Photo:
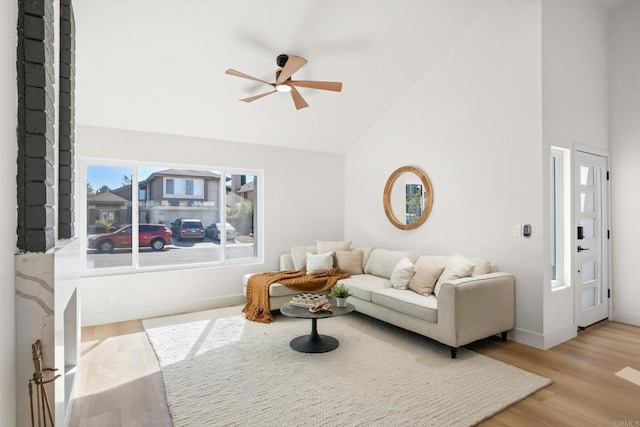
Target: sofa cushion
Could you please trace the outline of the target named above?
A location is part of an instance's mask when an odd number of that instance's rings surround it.
[[[333,252],[318,253],[318,254],[307,253],[306,264],[307,274],[312,275],[326,272],[333,268],[334,263]]]
[[[317,245],[301,245],[299,246],[292,246],[291,251],[292,257],[295,270],[301,270],[306,268],[306,263],[307,253],[317,254]]]
[[[424,263],[428,263],[437,265],[446,266],[451,257],[452,256],[442,256],[426,255],[422,255],[415,261],[415,267],[417,268]]]
[[[491,264],[487,261],[479,259],[473,258],[469,258],[467,259],[473,263],[474,263],[474,268],[472,274],[472,276],[476,276],[486,274],[488,274],[492,272],[492,268]]]
[[[273,297],[295,295],[303,293],[303,292],[286,286],[279,283],[274,283],[269,286],[269,296]]]
[[[374,247],[360,247],[353,249],[356,250],[361,250],[362,252],[362,270],[364,271],[366,264],[371,253],[374,249]]]
[[[393,287],[397,289],[407,289],[408,284],[415,272],[413,263],[407,257],[403,257],[396,265],[393,270],[390,279]]]
[[[333,251],[342,250],[351,250],[351,241],[327,241],[317,240],[316,245],[317,249],[317,253],[329,252]]]
[[[280,255],[280,271],[291,271],[296,270],[294,265],[293,258],[291,252],[287,253],[284,253]]]
[[[407,257],[413,264],[417,260],[419,253],[415,251],[392,251],[392,250],[376,248],[371,253],[366,264],[364,272],[367,274],[372,274],[379,277],[390,278],[394,268],[403,257]]]
[[[435,296],[438,297],[442,284],[448,281],[471,276],[474,268],[475,268],[475,264],[468,260],[458,253],[450,258],[443,272],[439,278],[434,289]]]
[[[353,275],[361,274],[363,273],[362,264],[362,257],[363,253],[361,249],[355,249],[352,251],[343,251],[339,250],[335,251],[335,255],[337,262],[337,266],[343,271]]]
[[[295,295],[299,294],[304,292],[286,286],[279,283],[274,283],[269,286],[269,296],[273,297]],[[246,297],[246,288],[248,283],[249,277],[257,273],[248,273],[243,276],[243,293]],[[329,294],[330,290],[324,291],[318,291],[313,293],[324,294]]]
[[[417,267],[414,275],[408,283],[408,289],[413,291],[423,296],[427,296],[432,294],[438,279],[444,270],[444,266],[424,262]]]
[[[491,273],[493,269],[492,265],[487,261],[482,259],[474,258],[465,258],[469,261],[472,262],[475,266],[471,275],[474,276]],[[438,265],[445,266],[452,257],[447,256],[421,255],[415,263],[416,270],[421,263],[429,263]]]
[[[362,275],[354,275],[349,278],[338,281],[350,289],[350,293],[355,297],[367,301],[372,301],[371,294],[375,291],[386,288],[392,288],[391,282],[389,279],[371,275],[364,274]]]
[[[401,313],[434,323],[437,322],[437,311],[438,301],[433,295],[427,296],[423,296],[408,290],[401,290],[393,288],[376,290],[372,295],[372,302]]]

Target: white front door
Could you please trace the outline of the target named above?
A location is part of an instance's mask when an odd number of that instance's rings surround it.
[[[576,268],[575,282],[575,319],[577,327],[585,327],[609,317],[609,304],[608,225],[608,183],[607,170],[608,158],[603,156],[581,151],[575,151],[574,191],[575,197],[575,223],[578,229],[574,235],[575,264]]]

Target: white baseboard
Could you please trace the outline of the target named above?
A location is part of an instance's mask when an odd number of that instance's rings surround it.
[[[543,349],[547,350],[557,345],[567,341],[576,337],[577,335],[577,327],[573,325],[569,325],[565,327],[551,332],[544,335],[544,345]]]
[[[534,332],[519,328],[515,328],[509,332],[509,336],[512,340],[522,344],[528,345],[535,348],[544,349],[544,337],[541,333]]]
[[[628,312],[621,311],[617,310],[613,310],[611,317],[613,321],[629,324],[637,326],[640,326],[640,313]]]
[[[182,302],[177,302],[153,306],[137,307],[113,311],[94,313],[88,314],[82,311],[82,326],[89,326],[155,317],[170,315],[203,310],[244,304],[246,300],[242,294],[228,296],[204,299]]]

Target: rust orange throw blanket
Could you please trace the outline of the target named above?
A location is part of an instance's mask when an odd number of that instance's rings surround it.
[[[339,268],[334,268],[326,272],[313,275],[307,275],[306,270],[294,271],[290,271],[268,272],[255,274],[250,277],[247,284],[246,295],[247,301],[243,311],[249,320],[265,323],[271,323],[274,319],[270,312],[269,297],[269,285],[277,282],[288,287],[304,292],[315,292],[329,289],[340,280],[350,277],[349,273],[342,272]]]

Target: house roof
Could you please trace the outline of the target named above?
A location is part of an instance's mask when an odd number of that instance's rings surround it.
[[[252,191],[254,190],[254,181],[250,181],[242,185],[236,192],[236,193],[240,193]]]
[[[151,174],[147,179],[148,180],[155,176],[169,176],[192,177],[219,179],[221,174],[215,172],[199,170],[172,169],[171,169],[167,169],[158,171]]]
[[[164,176],[168,175],[177,176],[183,176],[197,178],[207,178],[220,179],[220,174],[215,172],[199,170],[183,169],[165,169],[160,171],[152,173],[147,180],[153,176]]]
[[[164,170],[158,171],[151,174],[145,179],[142,181],[140,181],[140,184],[145,184],[151,181],[157,177],[166,176],[171,176],[193,178],[220,179],[220,174],[213,172],[209,171],[197,170],[175,169],[166,169]]]
[[[109,203],[121,203],[128,202],[128,200],[110,192],[109,190],[105,192],[97,193],[93,195],[87,197],[87,202],[92,203],[98,202]]]

